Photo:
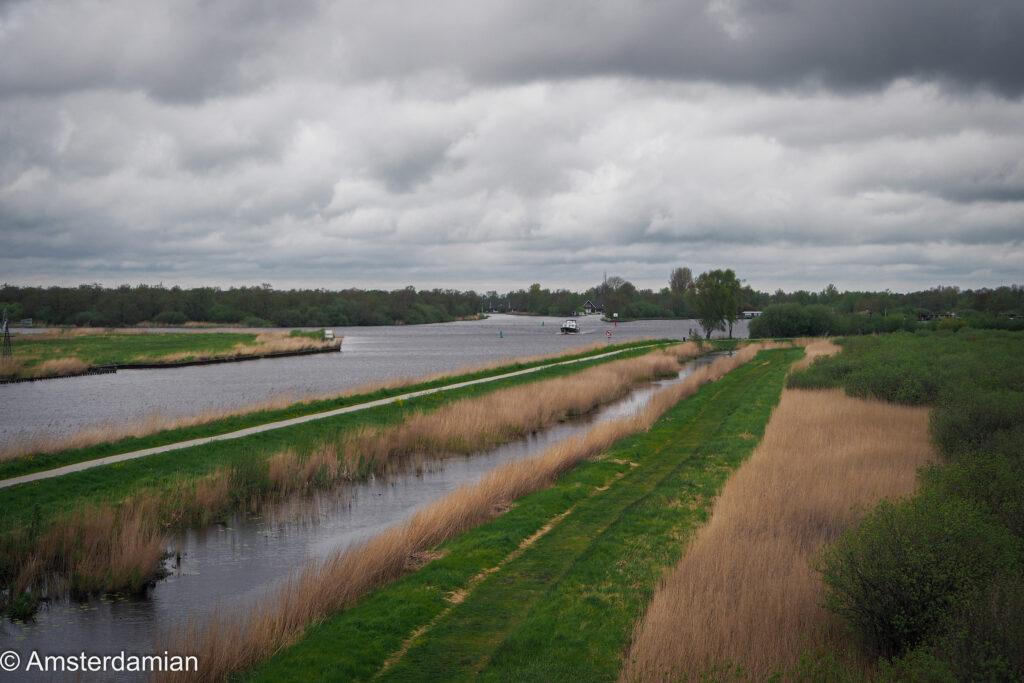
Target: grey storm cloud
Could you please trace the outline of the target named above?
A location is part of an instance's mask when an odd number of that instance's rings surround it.
[[[431,3],[412,10],[412,20],[396,21],[395,2],[372,3],[363,11],[347,6],[342,11],[353,15],[352,30],[346,33],[357,68],[378,75],[432,66],[458,68],[479,79],[520,81],[542,78],[568,78],[613,74],[644,78],[703,80],[777,86],[791,86],[817,82],[841,88],[876,87],[898,78],[937,78],[968,87],[983,86],[1014,95],[1024,89],[1024,45],[1019,37],[1024,26],[1024,5],[1013,0],[973,3],[962,0],[859,0],[726,0],[700,1],[654,0],[632,4],[610,0],[603,2],[541,2],[491,3],[463,2]]]
[[[169,100],[207,98],[300,74],[348,80],[397,77],[432,69],[451,69],[476,82],[525,82],[539,79],[608,76],[746,83],[762,87],[818,84],[840,88],[873,88],[899,78],[939,79],[961,87],[988,87],[1011,96],[1024,91],[1024,40],[1024,6],[1016,0],[900,0],[718,0],[574,1],[554,4],[537,0],[498,2],[448,0],[426,3],[244,0],[184,1],[170,3],[24,0],[0,4],[0,27],[6,43],[0,71],[0,88],[10,93],[41,94],[91,88],[139,89]]]
[[[351,2],[247,0],[0,0],[0,279],[24,283],[147,282],[337,286],[452,286],[491,289],[540,281],[549,286],[586,287],[608,270],[644,286],[662,287],[672,266],[732,267],[755,286],[915,286],[1019,283],[1024,245],[1024,3],[999,0],[978,4],[951,0],[791,0],[484,2],[469,0]]]

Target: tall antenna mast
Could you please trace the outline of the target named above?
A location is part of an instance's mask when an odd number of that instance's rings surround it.
[[[13,357],[12,347],[9,330],[8,317],[8,312],[6,306],[3,311],[2,322],[2,355],[0,355],[0,359],[4,362]]]

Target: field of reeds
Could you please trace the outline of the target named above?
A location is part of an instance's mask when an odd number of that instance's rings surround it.
[[[917,469],[935,458],[928,437],[928,410],[847,397],[840,390],[814,391],[786,389],[761,442],[749,460],[729,479],[714,506],[710,522],[700,530],[675,569],[663,580],[635,634],[620,680],[629,681],[699,680],[717,673],[723,677],[741,670],[752,680],[766,680],[775,672],[795,669],[806,651],[850,649],[849,639],[820,604],[823,583],[811,562],[822,546],[835,538],[878,500],[908,495],[915,489]]]
[[[270,438],[260,438],[258,447],[241,442],[208,444],[166,457],[161,454],[0,491],[5,513],[0,520],[0,578],[18,594],[55,576],[74,593],[141,588],[154,574],[167,531],[210,521],[238,508],[254,509],[288,495],[385,472],[405,457],[429,457],[490,447],[526,432],[588,411],[623,394],[634,383],[678,372],[678,360],[700,354],[700,346],[687,344],[629,359],[547,368],[537,373],[457,390],[450,396],[436,394],[409,401],[408,405],[386,406],[284,430]]]
[[[168,333],[145,332],[138,330],[117,330],[75,329],[32,334],[15,335],[12,339],[13,357],[0,365],[0,379],[75,375],[97,366],[129,366],[133,364],[172,364],[182,362],[267,355],[341,346],[342,339],[323,340],[323,331],[309,332],[304,331],[248,333],[236,332]]]
[[[458,657],[446,643],[430,666],[459,666],[481,634],[480,623],[441,626],[440,620],[474,618],[476,599],[500,602],[493,645],[501,643],[502,629],[520,624],[520,617],[502,617],[507,610],[531,610],[525,633],[543,635],[569,611],[589,608],[592,597],[578,592],[580,578],[573,571],[609,571],[608,583],[597,582],[611,594],[598,602],[623,600],[622,610],[589,622],[590,632],[569,618],[573,644],[531,642],[505,656],[553,659],[579,649],[579,658],[614,669],[632,623],[666,563],[678,556],[683,540],[726,475],[754,446],[749,434],[761,430],[778,395],[786,368],[799,350],[783,351],[728,375],[759,350],[750,346],[656,395],[639,416],[597,426],[584,436],[555,446],[538,457],[508,464],[415,515],[412,519],[361,546],[310,566],[259,606],[219,614],[170,634],[163,647],[200,656],[202,680],[215,680],[270,655],[304,635],[308,638],[259,669],[258,680],[309,678],[368,679],[378,672],[396,676],[433,636],[455,635]],[[353,607],[368,592],[431,560],[424,568]],[[549,604],[549,584],[519,573],[537,567],[561,590]],[[307,632],[307,627],[346,607],[351,608]],[[427,668],[435,678],[450,678],[445,668]],[[488,649],[474,665],[483,665],[493,653]],[[604,648],[604,637],[610,637],[619,646]],[[470,534],[458,534],[494,519]],[[630,570],[618,571],[628,560]]]
[[[994,330],[963,329],[927,331],[841,340],[844,353],[818,362],[790,379],[790,385],[805,387],[842,387],[847,394],[931,407],[930,432],[943,462],[924,469],[915,496],[878,505],[824,549],[815,562],[824,583],[823,602],[853,636],[859,656],[880,659],[880,678],[898,680],[1024,680],[1024,457],[1024,333]]]
[[[964,329],[843,339],[843,354],[821,359],[793,375],[758,450],[727,484],[710,521],[660,587],[634,637],[620,680],[872,680],[1015,681],[1024,678],[1024,472],[1020,455],[1024,447],[1024,334]]]

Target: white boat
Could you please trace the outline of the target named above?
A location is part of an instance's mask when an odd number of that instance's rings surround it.
[[[580,332],[579,326],[576,320],[568,319],[564,321],[561,327],[561,334],[572,334]]]

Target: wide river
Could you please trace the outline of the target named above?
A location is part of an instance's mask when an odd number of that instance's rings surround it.
[[[485,320],[412,326],[334,328],[344,339],[340,353],[156,370],[122,370],[114,374],[99,375],[0,385],[0,451],[21,440],[65,436],[87,427],[122,423],[157,413],[172,417],[198,414],[206,410],[238,408],[283,395],[301,398],[310,395],[339,394],[363,385],[395,378],[414,378],[476,366],[498,360],[552,354],[595,343],[605,343],[609,331],[613,343],[644,338],[684,338],[699,327],[694,320],[662,320],[607,324],[595,316],[580,318],[581,335],[560,335],[561,318],[494,315]],[[739,321],[732,332],[735,337],[747,337],[747,322]]]

